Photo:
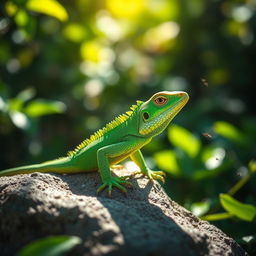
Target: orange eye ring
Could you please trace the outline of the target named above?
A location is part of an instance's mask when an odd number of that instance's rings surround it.
[[[167,103],[167,98],[163,96],[160,96],[154,99],[155,104],[161,106]]]

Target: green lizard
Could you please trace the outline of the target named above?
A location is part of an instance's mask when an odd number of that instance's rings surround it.
[[[150,142],[153,137],[161,133],[187,102],[189,98],[188,93],[179,91],[175,92],[164,91],[154,94],[147,102],[137,101],[137,105],[132,105],[131,110],[117,117],[103,128],[94,133],[90,138],[85,140],[72,151],[68,152],[66,157],[37,164],[25,166],[4,170],[0,172],[0,176],[8,176],[20,174],[36,172],[73,173],[94,171],[99,170],[100,175],[103,183],[97,190],[97,194],[106,188],[111,197],[112,187],[116,187],[126,194],[126,188],[122,185],[131,185],[131,183],[124,178],[116,177],[112,176],[110,170],[110,166],[116,164],[129,157],[140,167],[140,173],[147,176],[151,179],[158,179],[164,181],[164,173],[160,171],[153,171],[148,168],[145,162],[142,154],[140,150],[144,145]]]

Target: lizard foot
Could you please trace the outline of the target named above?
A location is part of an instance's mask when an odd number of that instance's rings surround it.
[[[149,170],[147,174],[147,177],[148,175],[149,179],[154,180],[159,180],[163,182],[164,184],[165,182],[165,178],[166,174],[162,171],[155,171]]]
[[[108,190],[108,194],[110,198],[112,195],[112,188],[115,187],[117,188],[126,195],[127,195],[127,191],[125,187],[123,185],[128,185],[128,186],[132,187],[132,183],[121,178],[117,177],[110,177],[107,181],[103,182],[103,184],[97,189],[96,193],[98,194],[104,190],[106,187]],[[120,184],[124,184],[122,185]]]
[[[164,184],[165,182],[165,178],[166,174],[162,171],[155,171],[148,169],[144,172],[145,171],[137,172],[136,174],[138,173],[148,177],[151,181],[155,180],[159,180],[163,182]]]

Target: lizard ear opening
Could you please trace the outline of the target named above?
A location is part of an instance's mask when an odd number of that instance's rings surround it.
[[[143,115],[143,117],[145,121],[149,119],[149,115],[148,112],[144,112]]]

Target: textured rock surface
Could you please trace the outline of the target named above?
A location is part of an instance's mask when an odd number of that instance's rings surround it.
[[[36,173],[31,174],[0,178],[0,249],[1,255],[14,255],[21,247],[34,240],[45,236],[62,234],[77,235],[83,239],[83,243],[75,248],[69,255],[177,255],[247,255],[236,242],[221,231],[207,222],[200,220],[168,197],[157,182],[152,183],[146,178],[131,178],[134,187],[128,191],[128,196],[126,197],[118,191],[114,191],[112,199],[107,198],[103,192],[100,197],[95,196],[96,187],[100,184],[98,173],[71,175],[44,174]]]

